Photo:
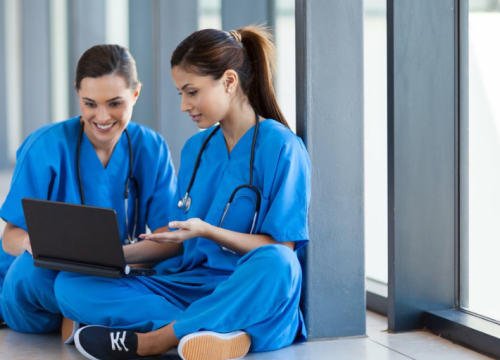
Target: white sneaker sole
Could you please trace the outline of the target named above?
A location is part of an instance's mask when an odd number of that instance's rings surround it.
[[[182,338],[179,344],[178,349],[179,356],[184,360],[235,360],[243,358],[248,352],[250,348],[251,340],[250,336],[246,333],[242,331],[237,331],[225,334],[208,331],[200,331],[186,336]]]

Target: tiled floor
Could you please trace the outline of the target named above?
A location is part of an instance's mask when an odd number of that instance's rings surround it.
[[[311,341],[304,344],[294,345],[281,350],[265,353],[253,353],[244,358],[250,360],[401,360],[409,359],[424,360],[485,360],[489,358],[440,338],[424,331],[420,331],[401,334],[390,334],[386,332],[386,318],[371,312],[367,312],[367,337],[321,341]],[[74,346],[61,344],[60,334],[34,335],[15,333],[4,326],[0,326],[0,359],[61,360],[84,360]],[[173,360],[180,360],[175,350],[163,358]]]
[[[424,331],[396,334],[390,334],[385,331],[387,324],[386,318],[371,312],[367,312],[367,337],[321,341],[311,341],[304,344],[294,345],[278,351],[263,353],[254,353],[249,355],[244,359],[253,360],[369,360],[403,360],[407,359],[426,360],[480,360],[489,358],[457,345]],[[33,335],[16,333],[5,326],[0,325],[0,360],[22,359],[39,360],[81,360],[85,359],[74,346],[62,345],[59,334]],[[9,188],[12,171],[4,170],[0,172],[0,205],[4,200]],[[176,351],[172,351],[164,358],[174,360],[180,360]],[[4,224],[0,219],[0,234],[3,230]]]

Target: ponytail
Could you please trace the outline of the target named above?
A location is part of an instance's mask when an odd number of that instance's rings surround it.
[[[276,74],[276,48],[273,42],[273,36],[267,28],[253,25],[237,29],[241,37],[241,42],[246,53],[251,70],[251,79],[248,85],[247,95],[251,104],[256,108],[259,113],[266,117],[274,119],[290,128],[278,104],[274,88],[274,82]]]
[[[247,97],[252,107],[256,109],[259,114],[266,118],[272,118],[289,128],[288,124],[278,105],[273,84],[276,72],[276,49],[273,43],[273,36],[267,28],[257,25],[252,25],[228,32],[211,29],[196,31],[178,45],[171,58],[171,67],[180,66],[183,70],[203,76],[210,76],[216,80],[220,79],[227,70],[231,69],[237,72],[242,90]]]

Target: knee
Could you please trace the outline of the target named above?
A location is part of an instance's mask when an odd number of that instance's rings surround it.
[[[28,253],[26,252],[18,256],[9,269],[6,276],[4,284],[3,293],[4,298],[11,297],[24,296],[29,293],[35,293],[48,286],[52,288],[57,272],[52,270],[36,267],[33,262],[33,257]]]
[[[69,299],[72,295],[77,297],[79,293],[76,287],[78,282],[78,278],[83,276],[75,273],[67,272],[60,272],[56,278],[54,286],[54,290],[59,304],[61,299]]]
[[[276,245],[270,245],[259,248],[256,254],[258,258],[259,256],[261,269],[265,269],[265,274],[272,274],[273,281],[280,281],[287,285],[286,287],[294,289],[300,286],[302,273],[300,264],[296,255],[291,249],[283,245],[278,244]]]

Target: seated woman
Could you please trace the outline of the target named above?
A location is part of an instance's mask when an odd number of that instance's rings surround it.
[[[174,244],[183,249],[183,254],[162,262],[163,274],[153,277],[111,279],[61,272],[56,281],[56,296],[65,316],[90,325],[79,330],[74,337],[79,351],[90,359],[129,359],[160,354],[176,347],[184,360],[216,360],[241,358],[249,351],[265,351],[278,349],[307,337],[299,304],[301,285],[301,267],[294,251],[304,246],[308,240],[307,218],[310,195],[310,163],[303,142],[289,128],[278,106],[273,88],[274,66],[274,49],[269,32],[259,27],[251,26],[234,31],[203,30],[193,33],[176,48],[171,59],[172,76],[181,96],[181,107],[203,131],[189,139],[183,148],[177,189],[178,211],[168,226],[176,231],[140,236],[156,243]],[[140,260],[148,260],[146,253]]]
[[[34,266],[21,200],[25,197],[110,208],[116,210],[123,244],[133,243],[138,234],[145,232],[147,225],[151,230],[164,232],[171,216],[168,210],[168,204],[173,198],[176,187],[176,179],[168,147],[161,136],[148,128],[131,122],[133,108],[139,96],[141,85],[138,79],[135,62],[128,50],[118,45],[99,45],[87,50],[79,60],[76,72],[75,86],[81,108],[81,115],[65,121],[44,126],[27,137],[17,153],[17,162],[8,196],[0,210],[0,216],[7,222],[2,240],[1,263],[3,289],[0,283],[0,316],[11,329],[22,332],[39,333],[54,331],[61,326],[62,315],[54,294],[54,282],[58,272]],[[138,247],[144,252],[155,254],[157,258],[169,256],[172,247],[143,241],[124,248],[128,262],[134,263],[134,253]],[[71,340],[72,323],[68,323],[62,340]],[[126,202],[124,195],[127,183],[130,194]]]

